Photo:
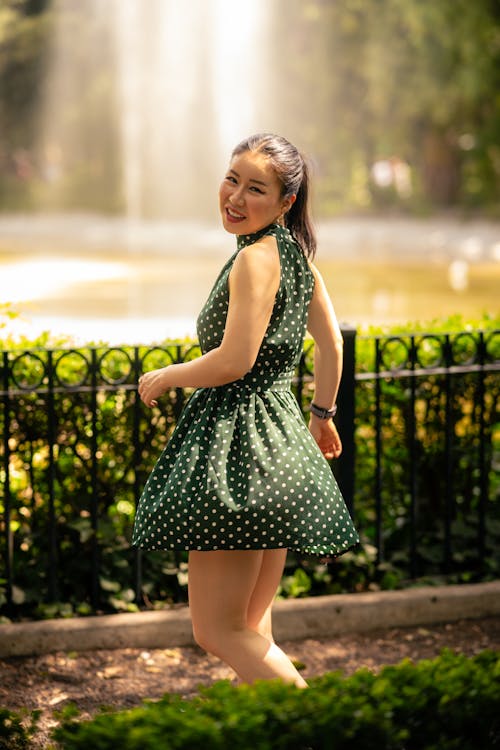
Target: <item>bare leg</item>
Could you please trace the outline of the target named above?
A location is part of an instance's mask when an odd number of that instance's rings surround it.
[[[282,577],[287,554],[287,549],[263,550],[261,569],[249,603],[247,614],[247,625],[266,637],[269,641],[274,641],[272,631],[272,620],[271,611],[275,595]]]
[[[287,682],[302,687],[308,686],[288,658],[271,640],[256,629],[268,617],[265,599],[259,592],[264,589],[263,581],[258,582],[263,568],[264,550],[250,551],[209,551],[205,552],[191,551],[189,557],[189,597],[194,636],[199,645],[207,651],[216,655],[232,667],[244,682],[252,682],[258,679],[280,678]],[[254,592],[256,592],[253,604],[253,629],[248,622],[248,613]]]

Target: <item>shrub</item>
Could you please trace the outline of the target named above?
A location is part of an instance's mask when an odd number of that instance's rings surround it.
[[[206,750],[222,750],[233,747],[241,750],[471,750],[496,748],[500,740],[500,721],[498,713],[500,702],[500,653],[486,650],[471,659],[445,650],[438,658],[413,664],[408,659],[395,666],[385,667],[376,675],[365,668],[346,678],[336,671],[312,680],[310,688],[304,691],[277,681],[265,681],[234,687],[226,681],[217,683],[190,700],[174,695],[168,695],[158,702],[147,702],[141,706],[124,712],[102,714],[87,722],[67,721],[53,734],[63,750],[116,750],[178,750],[202,747]]]
[[[23,714],[0,707],[0,750],[24,750],[32,747],[31,740],[36,730],[40,712],[35,710],[29,714],[25,711]]]
[[[95,611],[126,611],[186,601],[186,553],[151,552],[140,556],[129,545],[136,499],[156,459],[168,439],[188,393],[174,389],[158,411],[145,410],[135,395],[138,372],[199,355],[195,342],[166,343],[161,347],[57,347],[46,337],[33,343],[4,340],[4,381],[10,383],[0,402],[0,539],[10,534],[9,544],[0,543],[0,570],[10,568],[14,585],[10,617],[46,617],[82,615]],[[497,407],[500,390],[498,372],[427,373],[414,381],[390,373],[379,379],[382,450],[377,468],[374,362],[375,338],[360,332],[356,340],[356,386],[355,519],[363,545],[329,563],[290,553],[280,595],[288,597],[405,586],[409,580],[465,582],[500,576],[500,526],[497,510],[500,482],[496,468],[500,455]],[[471,326],[458,319],[433,325],[431,338],[418,340],[419,356],[430,361],[453,344],[455,357],[464,362],[473,355],[478,336],[470,337]],[[499,362],[499,320],[485,318],[476,325],[487,332],[488,358]],[[386,355],[396,361],[412,346],[409,332],[394,327]],[[302,369],[301,403],[305,412],[311,397],[312,346],[307,342]],[[6,612],[6,579],[0,579],[0,612]],[[377,476],[380,480],[381,534],[378,527]],[[140,569],[142,586],[137,592],[135,571]],[[459,331],[448,341],[443,331]]]

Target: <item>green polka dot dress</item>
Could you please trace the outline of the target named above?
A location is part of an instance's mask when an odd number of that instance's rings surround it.
[[[271,233],[276,237],[281,266],[280,283],[270,321],[253,369],[240,379],[224,386],[196,389],[186,405],[171,438],[148,479],[138,506],[132,544],[150,550],[240,550],[286,548],[308,554],[338,555],[358,542],[358,536],[330,468],[309,431],[291,388],[291,380],[301,355],[306,328],[308,309],[314,286],[314,278],[304,254],[287,229],[276,223],[252,235],[237,237],[237,250],[224,266],[198,318],[197,331],[202,351],[206,352],[221,344],[229,302],[228,277],[235,258],[240,249]]]

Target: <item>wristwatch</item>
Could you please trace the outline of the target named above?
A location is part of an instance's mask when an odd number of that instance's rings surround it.
[[[310,405],[310,410],[313,414],[321,419],[332,419],[336,415],[337,411],[337,407],[336,403],[330,410],[319,406],[312,402]]]

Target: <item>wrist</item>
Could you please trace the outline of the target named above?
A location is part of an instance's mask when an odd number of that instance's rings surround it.
[[[173,387],[173,377],[175,373],[172,368],[175,368],[175,365],[169,365],[161,369],[161,386],[166,390]]]
[[[320,420],[328,420],[333,419],[337,412],[337,405],[335,404],[329,409],[325,407],[319,405],[314,402],[311,402],[310,407],[311,414],[315,417]]]

